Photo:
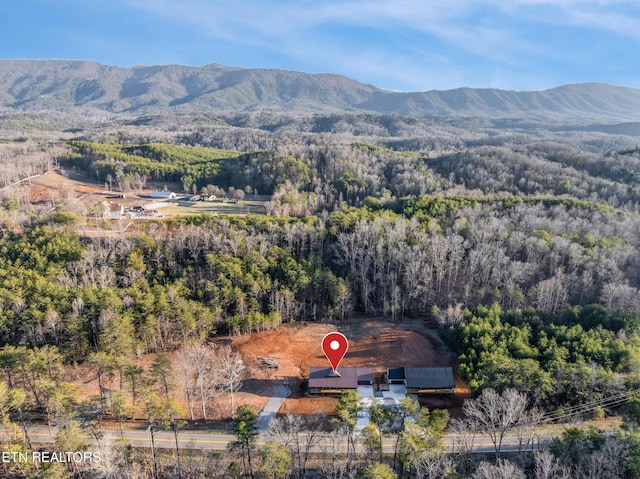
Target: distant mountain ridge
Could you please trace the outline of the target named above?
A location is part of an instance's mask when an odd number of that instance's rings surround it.
[[[128,116],[170,112],[263,111],[303,113],[368,112],[424,117],[465,117],[567,119],[604,122],[640,120],[640,90],[600,83],[571,84],[543,91],[516,91],[462,88],[452,90],[409,93],[391,92],[335,74],[313,74],[271,69],[245,69],[213,64],[198,67],[171,65],[122,68],[88,61],[56,60],[0,60],[0,107],[29,111],[82,109]]]

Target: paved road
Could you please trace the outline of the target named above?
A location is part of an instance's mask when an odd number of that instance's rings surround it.
[[[184,449],[213,450],[225,450],[230,442],[234,440],[236,436],[211,432],[201,432],[183,431],[179,433],[178,440],[180,447]],[[124,436],[133,447],[150,447],[150,435],[147,429],[125,429]],[[30,439],[34,443],[52,443],[53,440],[46,426],[33,426],[26,428]],[[155,447],[171,449],[175,447],[175,439],[172,431],[156,431],[154,437]],[[487,436],[477,436],[475,443],[473,453],[490,453],[494,451],[493,445]],[[517,438],[508,436],[504,439],[502,451],[506,452],[510,451],[515,452],[521,450]],[[543,449],[548,447],[551,442],[557,435],[544,435],[536,438],[537,448]],[[456,436],[449,435],[444,438],[445,448],[452,452],[457,452]],[[395,437],[384,437],[383,442],[383,452],[392,454],[395,443]],[[116,430],[102,430],[103,440],[115,440],[120,438],[120,432]],[[312,452],[319,453],[335,445],[326,441],[322,441],[312,448]],[[273,439],[267,435],[261,434],[256,443],[258,447]],[[83,438],[90,444],[96,444],[95,438],[84,434]],[[358,446],[356,452],[365,453],[364,447]],[[336,445],[346,451],[347,443]],[[4,436],[1,432],[0,438]]]

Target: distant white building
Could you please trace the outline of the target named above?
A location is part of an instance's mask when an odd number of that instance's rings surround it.
[[[176,194],[174,192],[166,191],[152,191],[150,196],[153,198],[171,199],[176,198]]]
[[[116,219],[121,218],[124,212],[124,208],[121,204],[104,201],[98,205],[101,212],[103,218],[108,219]]]

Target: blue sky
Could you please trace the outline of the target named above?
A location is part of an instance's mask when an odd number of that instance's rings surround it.
[[[276,68],[317,73],[337,73],[390,90],[421,91],[462,87],[491,87],[520,90],[543,89],[567,83],[594,81],[640,87],[640,0],[278,0],[5,0],[0,11],[0,51],[3,58],[49,58],[86,59],[119,66],[170,64],[198,65],[213,63],[242,67]]]

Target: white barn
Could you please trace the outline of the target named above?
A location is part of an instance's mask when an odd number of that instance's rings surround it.
[[[176,198],[176,194],[174,192],[166,191],[152,191],[150,196],[153,198],[171,199]]]

